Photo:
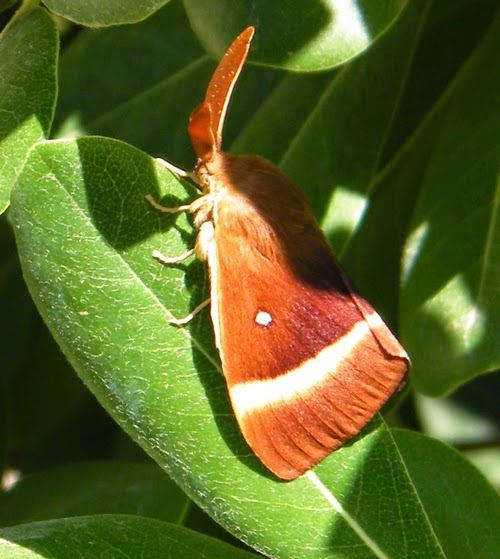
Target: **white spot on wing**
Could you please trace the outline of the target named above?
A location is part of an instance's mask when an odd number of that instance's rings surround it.
[[[263,311],[259,311],[256,316],[255,318],[255,322],[259,325],[263,326],[267,326],[271,324],[273,319],[271,315],[267,312]]]

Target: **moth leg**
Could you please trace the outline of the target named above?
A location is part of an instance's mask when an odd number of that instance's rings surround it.
[[[168,257],[164,255],[158,250],[154,250],[152,254],[153,258],[154,258],[160,262],[165,265],[171,265],[185,260],[191,256],[195,253],[195,249],[193,248],[177,256],[173,257]]]
[[[174,174],[181,177],[190,179],[196,181],[193,173],[189,171],[186,171],[182,169],[177,167],[171,163],[161,158],[156,158],[156,161],[160,164],[165,167]]]
[[[198,313],[210,303],[210,298],[208,298],[195,307],[189,314],[182,318],[178,319],[171,319],[169,322],[173,325],[178,326],[182,326],[189,323]]]
[[[150,194],[146,194],[145,198],[150,204],[154,209],[163,213],[168,213],[172,214],[174,213],[178,213],[190,210],[191,204],[180,205],[175,207],[167,207],[163,206],[156,201]]]
[[[153,258],[165,265],[172,265],[184,261],[195,253],[195,249],[193,248],[177,256],[171,257],[164,256],[159,250],[154,250],[152,254]],[[145,198],[156,210],[167,213],[175,213],[185,211],[193,211],[193,205],[198,201],[196,200],[190,204],[177,206],[172,208],[165,207],[157,203],[152,196],[148,194]],[[194,208],[197,208],[196,204]]]

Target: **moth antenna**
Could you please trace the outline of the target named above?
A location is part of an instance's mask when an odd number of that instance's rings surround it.
[[[251,41],[255,30],[251,25],[243,31],[233,42],[219,63],[209,83],[206,93],[204,102],[191,113],[188,129],[194,149],[198,157],[206,161],[212,159],[214,152],[221,149],[223,125],[228,104],[234,87],[248,54]]]

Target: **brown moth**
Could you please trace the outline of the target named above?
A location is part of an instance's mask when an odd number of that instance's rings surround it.
[[[233,410],[244,438],[266,467],[282,479],[291,480],[306,472],[352,436],[356,435],[401,385],[409,368],[409,358],[394,336],[368,302],[355,291],[337,262],[302,193],[277,167],[259,156],[232,155],[221,151],[222,129],[229,98],[247,56],[254,29],[250,26],[238,36],[220,62],[208,86],[204,102],[192,111],[187,129],[199,161],[191,174],[165,164],[177,173],[192,178],[201,188],[203,195],[187,206],[171,209],[154,206],[165,211],[191,211],[198,230],[195,254],[209,265],[211,291],[211,319]],[[176,262],[192,254],[192,250],[176,258],[166,258],[156,252],[155,257],[165,263]],[[202,303],[188,318],[203,307]]]

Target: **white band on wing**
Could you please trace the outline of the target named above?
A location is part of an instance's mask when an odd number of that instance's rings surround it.
[[[233,385],[230,389],[230,395],[235,412],[240,418],[254,411],[265,407],[292,399],[298,394],[303,395],[316,386],[320,384],[330,376],[335,375],[335,371],[343,360],[347,358],[364,338],[371,333],[371,328],[385,325],[378,314],[372,312],[369,316],[369,323],[362,319],[353,325],[350,331],[342,337],[320,351],[313,357],[302,363],[296,368],[276,377],[267,379],[250,381]]]

